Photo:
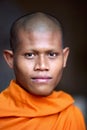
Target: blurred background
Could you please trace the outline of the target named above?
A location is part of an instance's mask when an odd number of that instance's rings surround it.
[[[49,13],[56,17],[62,23],[64,31],[64,42],[65,46],[69,46],[70,48],[70,55],[68,60],[67,67],[64,71],[64,74],[60,83],[57,87],[57,90],[61,89],[69,93],[74,97],[76,101],[76,105],[77,105],[81,108],[85,118],[87,124],[87,121],[87,73],[87,1],[85,0],[74,1],[66,0],[67,1],[61,0],[51,0],[53,1],[47,0],[35,0],[37,1],[31,0],[0,0],[0,91],[1,91],[7,87],[10,81],[14,76],[12,71],[8,66],[4,60],[3,55],[3,50],[5,49],[9,49],[9,34],[10,28],[14,20],[23,15],[27,13],[31,13],[37,11],[41,11]]]

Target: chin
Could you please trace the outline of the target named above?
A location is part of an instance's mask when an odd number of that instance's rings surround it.
[[[32,92],[33,95],[40,96],[47,96],[52,95],[50,94],[54,91],[41,91],[33,93]]]

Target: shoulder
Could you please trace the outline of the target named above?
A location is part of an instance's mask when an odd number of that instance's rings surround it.
[[[61,95],[63,96],[61,96],[63,100],[62,104],[63,102],[63,104],[66,103],[66,107],[64,109],[63,108],[59,114],[59,121],[62,123],[59,123],[63,125],[65,129],[63,130],[69,130],[67,129],[72,130],[86,130],[85,126],[85,122],[84,119],[83,114],[79,107],[78,107],[74,104],[74,100],[72,96],[70,94],[63,92],[61,92]]]
[[[62,112],[61,112],[64,122],[64,124],[66,124],[67,129],[74,130],[86,130],[85,125],[85,123],[83,115],[80,109],[81,108],[79,108],[73,104],[71,105]]]
[[[76,105],[72,104],[69,108],[66,108],[68,109],[64,111],[67,112],[69,117],[73,117],[70,119],[74,120],[72,119],[77,120],[78,120],[79,117],[79,121],[81,119],[83,119],[83,115],[80,109],[80,107],[79,109]]]

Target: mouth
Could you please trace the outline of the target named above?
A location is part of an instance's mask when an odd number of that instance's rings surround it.
[[[47,83],[51,81],[52,79],[52,77],[45,77],[47,76],[41,77],[42,76],[38,77],[33,77],[31,78],[33,82],[40,83]]]

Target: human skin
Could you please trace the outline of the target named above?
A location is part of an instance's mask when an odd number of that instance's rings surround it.
[[[9,65],[14,71],[17,83],[28,92],[39,96],[46,96],[51,94],[57,85],[60,81],[64,67],[66,66],[66,63],[69,52],[69,48],[67,47],[63,49],[62,46],[62,42],[61,33],[58,31],[49,31],[45,32],[35,31],[28,32],[22,29],[20,29],[20,31],[18,33],[19,44],[15,53],[9,50],[5,50],[4,52],[4,56],[6,60]]]

